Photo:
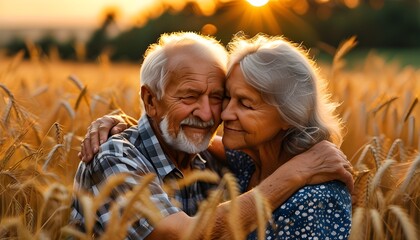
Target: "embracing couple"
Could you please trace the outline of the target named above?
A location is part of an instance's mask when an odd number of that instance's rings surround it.
[[[130,126],[119,116],[107,115],[92,123],[84,139],[79,156],[82,160],[75,177],[75,191],[88,191],[95,195],[99,194],[100,188],[110,176],[120,173],[130,173],[133,177],[126,180],[97,212],[94,230],[96,237],[103,233],[110,219],[110,204],[141,182],[146,174],[152,173],[156,176],[150,185],[151,199],[164,217],[154,226],[143,215],[127,229],[127,239],[179,239],[184,237],[186,227],[195,222],[199,203],[205,199],[215,185],[199,182],[181,188],[172,195],[167,194],[162,186],[165,182],[186,177],[194,170],[210,170],[221,174],[227,170],[233,173],[237,179],[241,194],[236,200],[241,221],[237,223],[246,233],[248,239],[256,239],[257,216],[254,195],[256,191],[264,197],[272,208],[272,219],[266,230],[266,239],[348,239],[351,226],[351,193],[353,186],[351,166],[346,157],[338,148],[342,141],[342,124],[334,112],[336,106],[329,99],[314,64],[300,47],[280,37],[271,37],[260,34],[252,38],[238,36],[233,38],[226,49],[213,38],[189,32],[162,34],[158,42],[149,46],[140,70],[141,88],[140,92],[144,113],[138,121],[138,125]],[[231,201],[220,203],[216,210],[216,218],[210,238],[231,239],[227,216]],[[84,223],[83,209],[79,200],[75,198],[72,211],[72,222],[83,231]],[[223,121],[223,137],[216,136],[216,130]],[[181,206],[174,204],[175,199]],[[108,139],[109,133],[114,134]]]

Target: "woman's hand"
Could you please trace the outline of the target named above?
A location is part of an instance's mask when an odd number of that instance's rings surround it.
[[[353,169],[351,164],[343,152],[333,143],[325,140],[315,145],[307,151],[294,157],[285,164],[294,164],[294,171],[301,177],[303,182],[307,185],[313,184],[317,184],[333,180],[338,180],[344,182],[347,186],[350,192],[352,192],[354,188]]]
[[[81,149],[77,156],[84,162],[90,162],[93,158],[94,155],[98,152],[100,144],[104,143],[110,136],[121,132],[128,128],[128,123],[119,115],[105,115],[91,123],[87,130],[85,137],[82,141],[81,145]]]

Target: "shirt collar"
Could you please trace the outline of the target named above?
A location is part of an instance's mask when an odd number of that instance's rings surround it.
[[[169,174],[173,174],[178,178],[183,178],[183,174],[175,165],[164,152],[150,123],[149,119],[145,113],[138,121],[138,130],[140,134],[141,140],[139,148],[142,153],[146,153],[148,155],[151,162],[155,168],[160,179],[165,179]],[[206,159],[205,161],[199,153],[194,158],[192,164],[192,169],[203,170],[206,168]]]

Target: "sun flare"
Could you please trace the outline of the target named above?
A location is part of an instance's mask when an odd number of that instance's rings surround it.
[[[256,7],[260,7],[265,5],[267,4],[269,0],[247,0],[250,4]]]

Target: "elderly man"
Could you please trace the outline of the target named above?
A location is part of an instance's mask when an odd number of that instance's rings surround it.
[[[98,195],[100,187],[110,175],[127,172],[137,177],[128,179],[126,184],[118,186],[117,193],[122,194],[132,189],[134,184],[140,183],[145,174],[152,173],[157,176],[151,184],[151,199],[164,217],[153,227],[145,217],[141,217],[127,230],[127,237],[131,239],[178,239],[184,237],[185,227],[194,223],[198,205],[205,197],[210,188],[209,184],[198,182],[176,191],[174,199],[181,203],[181,208],[175,207],[170,196],[163,191],[163,184],[172,179],[181,179],[194,170],[209,169],[215,171],[219,169],[217,161],[206,151],[221,121],[220,115],[224,96],[224,83],[226,71],[227,52],[215,39],[191,33],[174,33],[162,35],[158,43],[150,46],[146,53],[141,69],[141,97],[144,108],[144,114],[136,125],[119,134],[114,135],[97,149],[98,130],[96,126],[84,143],[81,157],[86,161],[90,159],[89,154],[98,151],[91,163],[81,163],[75,177],[75,190],[86,190]],[[305,153],[297,156],[279,169],[255,188],[238,197],[237,201],[242,227],[249,232],[255,228],[257,220],[254,191],[258,191],[274,207],[281,205],[291,194],[306,184],[323,182],[334,179],[341,179],[352,189],[352,176],[345,169],[348,165],[344,155],[330,143],[322,142]],[[212,238],[230,239],[226,215],[231,202],[225,202],[217,207],[215,226],[212,233]],[[110,218],[110,203],[119,196],[114,196],[98,210],[94,232],[99,235],[104,231]],[[72,216],[73,220],[83,225],[84,221],[80,203],[76,200],[73,206]]]

